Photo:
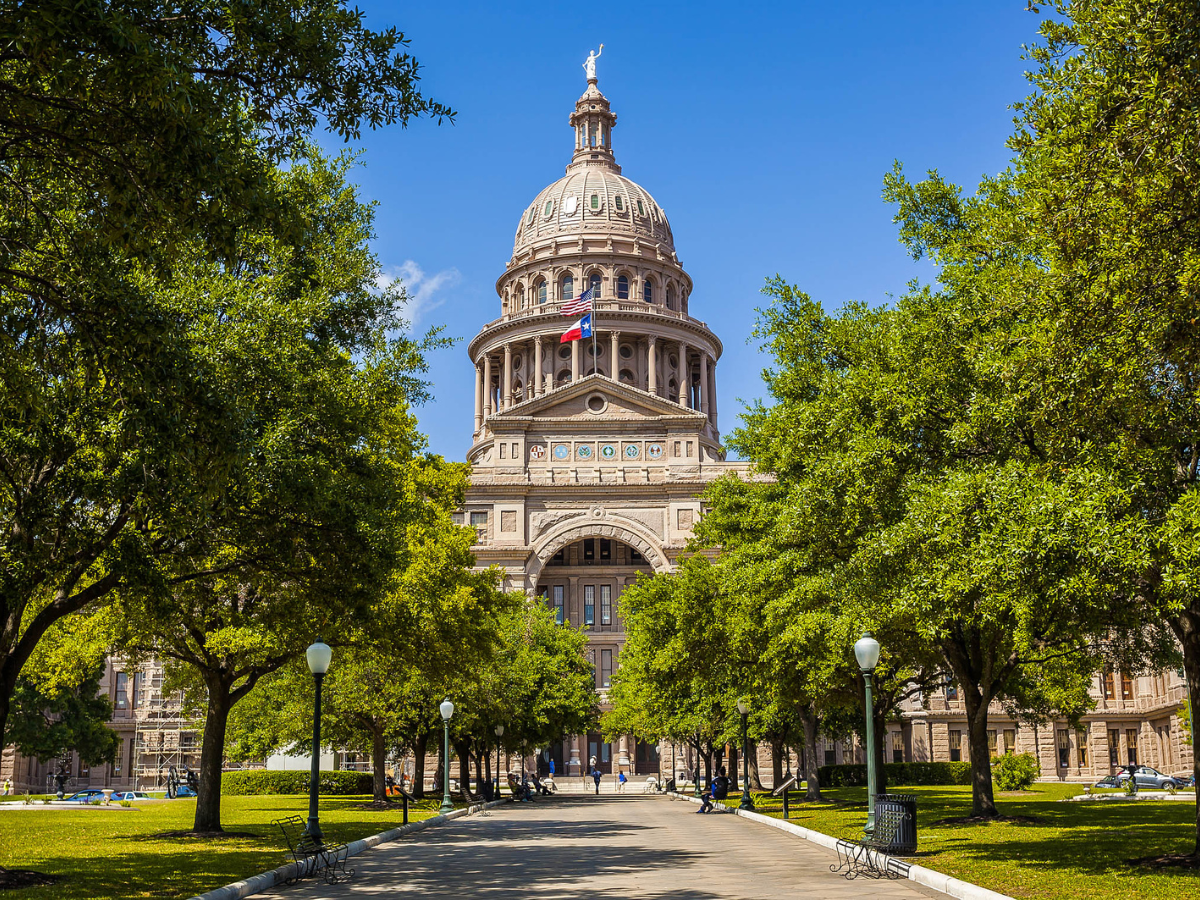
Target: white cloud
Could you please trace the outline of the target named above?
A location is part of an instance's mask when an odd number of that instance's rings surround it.
[[[451,268],[429,275],[414,260],[406,260],[401,266],[388,268],[376,278],[377,285],[382,289],[387,287],[398,281],[405,287],[408,297],[408,302],[405,308],[405,315],[415,329],[427,315],[446,301],[447,296],[442,293],[443,289],[453,287],[461,281],[461,275],[456,268]]]

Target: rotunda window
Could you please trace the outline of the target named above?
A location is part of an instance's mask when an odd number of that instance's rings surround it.
[[[630,359],[633,355],[633,347],[628,344],[622,344],[619,349],[619,353],[622,359]]]
[[[650,280],[646,280],[644,284],[643,293],[643,300],[648,303],[653,303],[653,285]]]
[[[548,200],[545,205],[544,212],[544,216],[549,217],[553,210],[554,204],[554,200]]]
[[[512,359],[512,365],[515,370],[519,370],[521,368],[523,360],[520,355],[515,355]]]
[[[593,301],[601,298],[601,275],[593,273],[589,279],[589,287],[592,291],[592,297]]]
[[[526,224],[530,226],[533,222],[535,217],[535,207],[531,207],[529,210]]]
[[[668,358],[670,367],[673,368],[678,368],[678,359],[675,354],[671,354]]]
[[[523,286],[518,286],[516,294],[516,309],[523,309],[525,305],[524,298],[524,290]]]
[[[595,357],[603,356],[604,350],[602,345],[590,345],[589,343],[587,350],[588,356]]]
[[[622,275],[617,278],[617,295],[618,299],[629,299],[629,280],[627,276]]]
[[[666,305],[668,309],[674,309],[674,286],[669,284],[666,290]]]
[[[523,388],[520,381],[515,381],[513,385],[513,394],[514,402],[521,402],[523,395]]]
[[[620,194],[615,197],[615,207],[618,212],[624,212],[624,207],[623,198]]]
[[[558,353],[560,359],[566,360],[571,357],[571,344],[564,344],[560,346]]]
[[[678,386],[675,380],[673,379],[669,382],[668,389],[668,396],[671,402],[675,403],[679,403],[679,397]]]
[[[538,304],[545,304],[547,300],[547,285],[544,280],[539,282],[537,289],[537,300]]]
[[[559,371],[556,380],[556,386],[561,387],[569,383],[570,381],[570,371],[565,369]]]
[[[573,276],[568,274],[563,277],[561,283],[561,299],[565,301],[570,300],[574,298],[574,287]]]
[[[645,209],[642,201],[639,197],[636,202],[637,202],[637,209],[639,215],[645,216]]]
[[[635,382],[634,373],[629,369],[621,369],[620,374],[620,381],[625,383],[632,384]]]
[[[598,193],[593,193],[590,198],[590,206],[593,211],[598,211],[600,208],[600,199]]]

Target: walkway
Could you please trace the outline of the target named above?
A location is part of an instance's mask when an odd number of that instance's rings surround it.
[[[497,807],[486,814],[456,820],[379,847],[350,860],[356,873],[352,882],[332,887],[313,881],[261,895],[290,900],[323,900],[390,897],[455,898],[636,898],[640,900],[710,900],[721,898],[776,900],[866,898],[913,900],[936,896],[905,881],[847,880],[828,871],[834,854],[781,832],[726,814],[695,815],[693,804],[660,797],[631,795],[597,797],[570,797]]]

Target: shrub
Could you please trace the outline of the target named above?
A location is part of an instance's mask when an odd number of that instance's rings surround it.
[[[1040,768],[1033,754],[1002,755],[992,760],[992,775],[995,786],[1002,791],[1027,790],[1040,774]]]
[[[310,772],[295,770],[243,770],[223,773],[222,780],[222,794],[229,796],[280,794],[307,794]],[[319,792],[323,795],[359,795],[373,793],[373,775],[368,772],[342,771],[321,771],[319,782]]]
[[[971,783],[970,764],[965,762],[911,762],[885,764],[886,779],[888,787],[908,785],[967,785]],[[843,764],[823,766],[818,769],[818,780],[821,787],[826,788],[846,786],[867,786],[867,768],[865,764]]]

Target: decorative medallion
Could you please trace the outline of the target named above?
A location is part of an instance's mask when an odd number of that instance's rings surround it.
[[[568,216],[573,215],[577,207],[577,199],[574,195],[566,197],[563,202],[562,207],[563,213]]]
[[[582,460],[587,460],[592,458],[593,452],[591,446],[585,444],[577,447],[576,452],[577,457]]]
[[[650,443],[647,448],[647,454],[650,459],[660,459],[663,455],[664,449],[661,443]]]
[[[562,444],[556,444],[553,450],[554,459],[565,461],[570,458],[570,449],[568,445]]]
[[[536,444],[531,445],[529,453],[532,460],[541,460],[545,458],[546,454],[546,449],[544,445]]]
[[[617,454],[615,446],[611,444],[605,444],[601,446],[600,455],[606,460],[611,460],[615,458]]]
[[[624,456],[628,459],[632,460],[638,458],[640,454],[640,451],[638,446],[634,444],[627,444],[624,449]]]

